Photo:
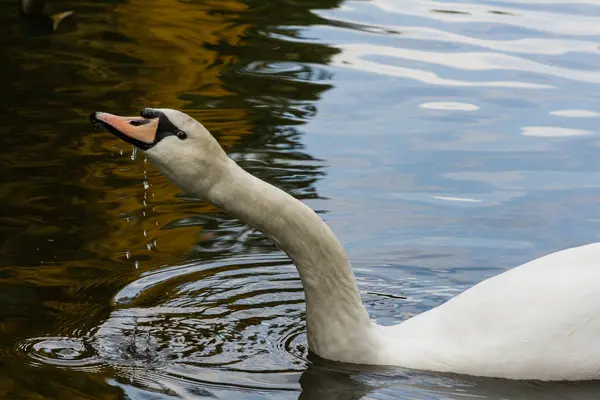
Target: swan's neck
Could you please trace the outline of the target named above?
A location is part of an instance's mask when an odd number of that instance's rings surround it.
[[[340,361],[347,361],[351,358],[356,359],[357,353],[364,354],[362,347],[371,345],[367,339],[373,326],[361,301],[354,275],[345,252],[341,245],[331,230],[313,210],[283,191],[251,175],[231,161],[223,176],[210,188],[207,200],[231,215],[260,230],[285,251],[297,267],[305,293],[308,344],[311,351],[322,357]]]

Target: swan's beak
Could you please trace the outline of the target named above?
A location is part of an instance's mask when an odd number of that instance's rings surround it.
[[[111,133],[131,144],[143,150],[147,150],[155,145],[157,128],[159,122],[159,118],[155,118],[149,119],[141,117],[123,117],[101,112],[95,112],[90,115],[90,120],[94,125],[103,127]]]

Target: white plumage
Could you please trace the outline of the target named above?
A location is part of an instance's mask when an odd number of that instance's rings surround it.
[[[350,363],[399,366],[417,369],[516,379],[563,380],[587,380],[600,378],[600,243],[560,251],[537,259],[482,282],[437,307],[391,327],[376,326],[369,318],[360,298],[353,273],[344,250],[329,227],[309,208],[291,196],[244,171],[226,155],[213,137],[200,123],[180,111],[163,109],[153,111],[187,134],[185,141],[171,135],[157,135],[160,123],[122,128],[119,134],[139,138],[147,134],[153,146],[145,151],[161,171],[185,191],[205,200],[262,231],[290,256],[299,271],[306,297],[307,338],[310,350],[323,358]]]

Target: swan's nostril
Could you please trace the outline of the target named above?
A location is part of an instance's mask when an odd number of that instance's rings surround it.
[[[154,109],[150,108],[145,108],[141,111],[140,115],[144,118],[150,119],[159,117],[160,116],[160,112]]]
[[[129,124],[133,126],[141,126],[150,123],[151,121],[147,119],[140,119],[138,120],[133,120],[129,121]]]

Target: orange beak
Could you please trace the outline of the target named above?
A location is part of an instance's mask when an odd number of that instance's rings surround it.
[[[123,117],[101,112],[95,112],[90,115],[90,121],[95,125],[101,125],[110,132],[129,143],[134,145],[142,150],[146,150],[152,147],[155,143],[159,118],[155,118],[149,119],[141,117]]]

